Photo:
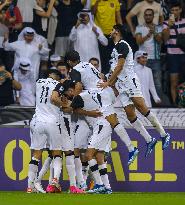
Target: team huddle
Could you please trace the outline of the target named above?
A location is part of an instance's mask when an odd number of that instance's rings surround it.
[[[115,44],[111,57],[111,70],[108,76],[101,74],[92,64],[80,61],[80,57],[77,51],[72,51],[67,54],[67,62],[71,69],[71,74],[75,71],[75,76],[61,83],[60,71],[50,69],[47,79],[39,79],[36,84],[36,108],[35,113],[30,124],[31,148],[33,151],[33,155],[29,165],[27,193],[39,192],[44,193],[48,192],[51,193],[61,192],[61,188],[59,183],[62,167],[62,152],[64,152],[66,159],[66,166],[70,182],[69,193],[96,193],[111,194],[112,191],[107,172],[106,157],[106,153],[111,152],[111,139],[112,129],[117,134],[127,147],[128,151],[128,166],[132,163],[139,153],[139,149],[134,146],[119,118],[120,113],[114,108],[116,101],[120,103],[126,113],[127,117],[131,124],[143,137],[146,142],[146,151],[145,156],[150,155],[157,142],[155,138],[150,135],[136,115],[135,108],[145,117],[149,120],[152,125],[161,136],[162,144],[163,149],[168,148],[170,141],[170,136],[161,125],[154,114],[150,111],[146,105],[142,95],[140,83],[137,76],[134,71],[134,63],[132,50],[128,43],[122,39],[123,30],[121,25],[114,25],[111,36]],[[38,172],[38,165],[42,155],[42,150],[46,148],[48,151],[48,157],[39,173]],[[42,188],[41,179],[50,168],[49,184],[46,191]],[[90,172],[94,181],[94,188],[88,191],[86,183],[88,172]]]

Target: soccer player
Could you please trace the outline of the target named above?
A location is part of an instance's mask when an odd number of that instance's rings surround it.
[[[105,118],[111,125],[111,126],[127,147],[129,151],[129,157],[128,164],[132,163],[138,154],[139,152],[137,148],[133,146],[131,141],[126,131],[122,125],[118,122],[117,116],[114,109],[112,105],[114,101],[115,97],[113,90],[109,87],[103,90],[97,87],[98,83],[102,82],[101,78],[100,73],[92,64],[85,62],[80,62],[80,57],[78,52],[76,51],[72,51],[67,54],[66,58],[69,65],[74,69],[80,72],[82,85],[78,84],[78,88],[76,85],[76,95],[80,94],[83,88],[90,91],[99,104],[100,108],[100,110],[103,114]]]
[[[60,83],[56,80],[60,80],[60,73],[55,70],[50,70],[49,77],[46,79],[39,79],[36,84],[36,108],[35,113],[30,124],[31,146],[32,151],[33,149],[33,155],[29,165],[28,178],[28,186],[27,193],[35,192],[35,186],[34,182],[38,171],[38,167],[39,161],[42,155],[42,151],[45,147],[46,144],[49,144],[49,147],[52,152],[54,168],[54,176],[55,182],[52,183],[59,189],[59,183],[58,183],[61,171],[61,152],[62,140],[60,126],[61,126],[60,121],[60,108],[54,105],[58,103],[56,97],[55,99],[56,92],[61,94],[64,90],[64,87],[59,84]],[[60,102],[59,107],[63,104]],[[43,193],[45,191],[40,191]]]
[[[155,145],[157,141],[155,138],[151,138],[147,133],[143,133],[144,129],[143,130],[143,125],[139,122],[135,112],[135,106],[138,110],[138,111],[148,119],[156,130],[160,133],[162,141],[162,148],[164,149],[168,147],[170,143],[170,134],[166,133],[164,129],[156,117],[148,108],[145,103],[143,96],[142,96],[140,83],[136,74],[135,74],[133,66],[134,66],[133,55],[132,49],[126,41],[122,40],[123,34],[124,33],[122,25],[119,24],[114,26],[112,31],[111,36],[115,44],[115,46],[112,52],[111,67],[112,74],[108,81],[103,83],[99,82],[99,87],[104,89],[110,86],[116,85],[116,87],[119,92],[119,98],[126,112],[127,117],[135,129],[139,132],[144,136],[147,143],[147,147],[146,156],[150,154]]]
[[[103,160],[98,156],[99,162],[99,167],[96,159],[96,155],[102,152],[103,154],[106,150],[108,145],[110,144],[111,138],[112,129],[109,122],[102,116],[100,116],[96,110],[99,109],[99,105],[98,101],[94,97],[88,90],[85,90],[75,97],[75,92],[70,92],[66,91],[65,94],[69,97],[74,97],[70,106],[74,109],[74,113],[83,114],[88,125],[92,127],[92,134],[89,139],[87,139],[88,135],[88,129],[85,134],[79,134],[85,131],[82,126],[77,125],[76,130],[76,140],[81,148],[80,144],[87,148],[86,153],[86,158],[90,167],[93,177],[95,180],[95,186],[93,190],[89,191],[89,193],[108,193],[108,194],[112,193],[108,177],[106,164],[104,160],[104,154],[103,156]],[[83,135],[83,140],[82,138]]]

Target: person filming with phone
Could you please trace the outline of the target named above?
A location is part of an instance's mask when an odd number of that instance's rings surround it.
[[[100,60],[100,57],[98,45],[98,40],[102,45],[106,46],[108,45],[108,41],[106,37],[104,35],[101,29],[94,23],[92,15],[90,10],[83,9],[78,15],[78,19],[76,24],[72,29],[69,37],[72,42],[73,40],[74,44],[74,49],[79,52],[81,59],[81,61],[85,61],[88,62],[90,58],[95,57],[99,60]]]
[[[171,12],[170,16],[168,20],[164,22],[163,27],[163,38],[166,44],[167,48],[167,67],[170,73],[170,87],[172,102],[175,107],[177,104],[177,87],[180,82],[181,81],[185,81],[185,18],[181,18],[182,12],[182,8],[180,3],[175,3],[171,5],[170,12]],[[180,78],[181,75],[181,80]]]

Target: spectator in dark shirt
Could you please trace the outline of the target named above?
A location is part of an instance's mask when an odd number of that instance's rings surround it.
[[[13,78],[11,73],[7,71],[6,70],[4,65],[0,62],[0,106],[6,106],[14,103],[13,89],[17,90],[21,90],[21,84],[15,80]]]
[[[47,7],[46,0],[36,0],[36,4],[33,10],[33,21],[32,26],[36,32],[36,33],[45,37],[46,38],[47,38],[48,24],[48,18],[51,16],[53,7],[55,2],[55,0],[50,0],[48,7],[47,9]]]
[[[72,49],[72,45],[69,39],[69,35],[73,26],[76,24],[77,19],[77,15],[79,11],[83,8],[83,5],[81,1],[79,0],[74,1],[72,0],[61,0],[57,7],[56,7],[58,14],[58,23],[56,32],[55,53],[62,57],[65,57],[66,53],[70,50]]]

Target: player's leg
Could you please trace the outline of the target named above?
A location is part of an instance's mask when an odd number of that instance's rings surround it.
[[[65,151],[64,154],[65,152],[66,160],[66,168],[68,173],[70,184],[70,189],[69,187],[70,193],[84,193],[84,190],[82,190],[77,187],[76,178],[75,163],[74,151]]]
[[[82,163],[80,158],[81,150],[82,149],[86,149],[88,145],[88,138],[90,131],[89,127],[85,121],[80,119],[80,120],[77,121],[74,136],[74,144],[75,150],[74,148],[75,158],[75,168],[76,172],[77,184],[79,188],[85,189],[87,188],[86,181],[83,176],[82,169]]]
[[[85,151],[87,150],[81,150],[81,155],[80,156],[82,164],[82,172],[85,183],[86,183],[88,175],[89,167],[88,161],[87,160],[85,156]]]
[[[93,178],[94,176],[95,184],[94,189],[88,191],[91,193],[105,193],[107,189],[110,189],[110,183],[108,188],[108,184],[109,182],[108,180],[108,176],[106,172],[105,165],[106,164],[102,165],[101,160],[101,158],[99,164],[103,166],[98,167],[97,161],[97,157],[96,159],[92,159],[93,157],[97,155],[97,151],[104,151],[107,147],[107,145],[110,141],[112,130],[112,129],[109,123],[107,123],[106,119],[104,122],[98,123],[93,128],[93,134],[90,139],[89,142],[87,156],[89,163],[90,169],[92,172]],[[93,168],[90,164],[90,162],[95,163],[93,164]],[[104,154],[103,156],[103,162],[104,160]],[[89,157],[88,155],[89,153]],[[103,176],[104,174],[104,178]]]
[[[34,185],[36,177],[37,177],[38,169],[38,165],[42,155],[42,150],[44,147],[47,141],[47,137],[44,132],[45,128],[45,124],[40,122],[37,122],[35,118],[33,118],[30,124],[30,129],[31,145],[30,149],[34,151],[33,152],[32,158],[29,164],[28,177],[28,186],[27,193],[29,193],[34,192],[35,188],[35,185]]]
[[[52,154],[53,158],[52,162],[53,168],[53,177],[51,185],[51,186],[46,187],[48,188],[47,191],[51,193],[56,192],[61,192],[61,189],[59,181],[61,173],[62,167],[62,154],[61,150],[62,146],[62,136],[63,138],[61,131],[61,124],[58,122],[54,122],[47,125],[47,130],[48,140],[50,148],[48,149],[52,150]]]
[[[103,182],[102,182],[98,167],[98,165],[96,159],[94,158],[96,153],[96,150],[93,148],[88,148],[86,151],[86,158],[88,162],[89,166],[90,171],[91,170],[93,177],[95,181],[95,183],[97,186],[98,188],[100,185],[100,188],[103,184]]]
[[[128,106],[124,107],[124,109],[126,113],[128,119],[132,125],[144,138],[147,144],[147,148],[146,151],[145,156],[147,156],[151,153],[157,142],[157,140],[156,139],[151,137],[147,130],[145,128],[141,121],[137,117],[135,112],[135,108],[133,104],[129,104]]]
[[[149,110],[145,103],[144,99],[141,97],[133,97],[131,98],[135,106],[141,114],[145,116],[150,122],[153,126],[159,133],[161,136],[163,147],[163,149],[167,148],[169,146],[170,142],[170,135],[167,133],[165,131],[163,127],[160,123],[157,118],[151,111],[152,110]]]
[[[101,105],[101,110],[103,113],[103,115],[105,118],[110,124],[116,133],[125,144],[127,147],[129,151],[129,157],[128,164],[132,163],[134,159],[135,159],[139,152],[138,149],[133,146],[131,141],[125,129],[120,123],[117,117],[117,115],[112,104],[114,103],[115,97],[113,90],[109,87],[110,88],[104,89],[104,90],[99,97],[100,98],[99,101],[101,101],[102,107]]]
[[[36,180],[35,181],[35,187],[38,191],[39,189],[39,192],[43,192],[41,193],[45,192],[41,184],[41,181],[43,177],[49,169],[51,165],[53,158],[52,154],[50,150],[48,150],[48,156],[46,160],[45,160],[43,165],[40,171]],[[52,174],[54,173],[50,173],[50,175]],[[53,180],[53,177],[52,178]]]
[[[42,150],[34,150],[33,153],[33,155],[31,160],[29,164],[28,177],[28,184],[27,193],[29,193],[36,192],[34,191],[35,187],[34,183],[38,172],[38,168],[39,162],[41,158],[42,154]]]
[[[138,154],[139,153],[138,149],[134,147],[124,127],[120,124],[118,120],[117,115],[115,112],[114,114],[112,114],[106,117],[106,119],[110,124],[112,128],[113,128],[116,133],[124,143],[128,149],[129,151],[129,156],[128,165],[130,165],[134,160]]]
[[[75,169],[76,173],[77,185],[78,187],[85,190],[87,187],[83,176],[82,169],[82,163],[80,157],[80,149],[76,149],[78,148],[74,149],[75,159]]]
[[[107,172],[107,164],[104,159],[105,159],[105,156],[104,151],[98,151],[96,155],[96,159],[99,166],[99,170],[102,181],[105,187],[106,188],[105,193],[110,194],[112,193],[111,184],[110,186],[109,178]]]
[[[128,120],[130,121],[132,125],[144,138],[147,144],[146,156],[151,153],[157,141],[155,138],[152,138],[144,127],[142,123],[137,117],[135,112],[135,108],[133,104],[132,97],[137,96],[143,98],[141,90],[141,86],[137,76],[134,76],[134,78],[123,83],[121,83],[122,87],[125,87],[119,96],[120,101],[126,112]]]

